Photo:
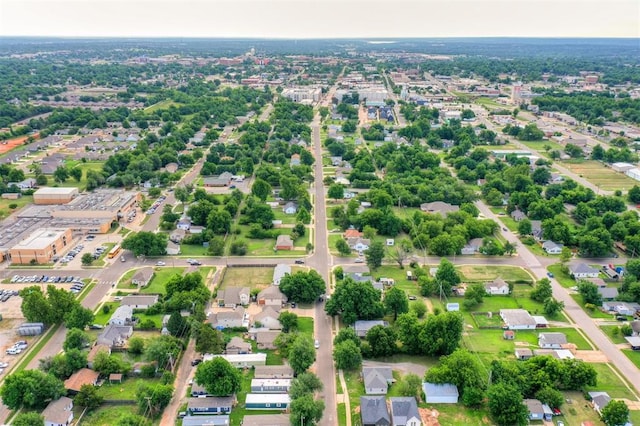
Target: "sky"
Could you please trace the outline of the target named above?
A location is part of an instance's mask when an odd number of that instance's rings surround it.
[[[483,37],[640,37],[640,0],[0,0],[0,35],[26,36],[105,37],[179,37],[321,38]]]

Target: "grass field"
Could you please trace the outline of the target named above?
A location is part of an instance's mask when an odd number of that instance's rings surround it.
[[[163,267],[159,268],[155,268],[154,276],[150,282],[149,285],[141,289],[139,293],[148,294],[165,294],[165,286],[168,281],[172,277],[177,274],[181,276],[184,274],[185,268],[179,267]]]
[[[298,332],[309,337],[313,339],[314,333],[314,323],[313,318],[309,317],[298,317]]]
[[[632,393],[614,372],[609,364],[592,363],[594,364],[591,364],[598,374],[597,377],[597,386],[587,388],[588,391],[605,391],[613,398],[622,398],[635,399]]]
[[[600,326],[601,329],[613,343],[617,344],[626,343],[626,341],[623,336],[621,332],[620,331],[619,333],[620,327],[618,326],[607,325],[605,326]],[[614,334],[614,330],[617,330],[618,332]]]
[[[586,400],[581,392],[575,391],[567,391],[563,393],[565,401],[561,408],[563,415],[558,417],[554,417],[554,420],[562,420],[566,426],[581,426],[583,421],[590,420],[595,426],[604,426],[598,415]]]
[[[435,409],[438,414],[438,420],[439,424],[448,426],[491,425],[495,423],[490,419],[486,409],[474,409],[468,408],[460,404],[438,404],[436,405],[424,403],[420,403],[418,407],[422,408]]]
[[[108,380],[101,386],[97,388],[98,394],[107,400],[135,400],[136,398],[138,386],[141,384],[149,385],[160,384],[160,379],[137,379],[129,378],[131,379],[126,379],[121,383],[110,384]]]
[[[136,405],[128,405],[106,406],[104,405],[86,415],[82,420],[82,426],[111,426],[116,424],[127,417],[132,414],[138,414]],[[146,426],[151,424],[151,422],[141,423],[141,426]]]
[[[199,245],[181,244],[180,247],[181,255],[186,256],[191,256],[195,257],[200,256],[204,256],[208,254],[208,248]]]
[[[622,351],[640,370],[640,352],[638,351],[633,351],[629,349],[623,349]]]
[[[17,210],[20,209],[26,205],[32,203],[33,199],[33,196],[23,196],[15,200],[4,199],[0,199],[0,220],[4,219]],[[10,209],[9,206],[15,204],[18,206],[14,209]]]
[[[274,268],[268,267],[229,267],[226,271],[222,283],[220,284],[220,288],[229,287],[239,287],[248,286],[251,288],[259,288],[261,289],[271,285],[273,277]]]
[[[179,106],[183,104],[179,103],[178,103],[172,100],[166,99],[148,107],[143,110],[146,112],[151,113],[155,112],[159,110],[168,109],[172,106]]]
[[[561,163],[563,166],[582,177],[586,179],[601,189],[608,190],[622,190],[623,192],[634,186],[637,182],[623,174],[616,172],[600,163],[592,160],[572,160]]]
[[[532,281],[531,275],[525,270],[521,268],[512,266],[499,266],[465,265],[457,266],[457,269],[460,273],[465,281],[489,281],[499,277],[506,281]]]

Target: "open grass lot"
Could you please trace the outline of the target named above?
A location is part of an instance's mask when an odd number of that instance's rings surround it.
[[[81,424],[84,426],[109,426],[117,424],[119,421],[132,414],[137,414],[137,405],[126,405],[108,406],[104,405],[84,416]]]
[[[314,322],[313,318],[309,317],[299,317],[298,320],[298,332],[307,336],[313,339],[314,331]]]
[[[494,424],[491,420],[486,409],[474,409],[468,408],[460,404],[435,404],[420,403],[419,408],[426,408],[438,411],[437,417],[439,424],[449,426],[490,425]]]
[[[356,425],[361,424],[359,412],[360,404],[360,396],[366,395],[363,382],[359,371],[345,371],[344,375],[347,388],[348,397],[350,402],[350,413],[346,414],[351,416],[351,424]]]
[[[622,351],[640,370],[640,351],[635,351],[628,349],[623,349]]]
[[[107,400],[135,400],[136,398],[138,386],[141,384],[149,385],[160,384],[160,378],[148,379],[143,379],[127,378],[121,383],[115,383],[111,384],[106,379],[102,386],[97,388],[98,394]]]
[[[154,275],[148,286],[141,289],[139,293],[148,294],[165,294],[165,286],[168,281],[176,274],[181,276],[184,274],[185,268],[179,267],[157,267],[153,269],[155,270]]]
[[[414,213],[419,212],[420,212],[420,208],[404,207],[392,207],[392,211],[396,214],[395,215],[402,219],[405,219],[413,217]]]
[[[632,424],[640,424],[640,411],[638,410],[632,410],[631,412],[630,410],[629,420],[630,420]]]
[[[618,344],[626,343],[626,341],[623,336],[621,332],[619,332],[619,330],[619,326],[607,325],[603,326],[600,326],[601,330],[606,334],[613,343]],[[616,329],[618,332],[614,333]]]
[[[558,264],[551,265],[546,269],[554,274],[554,279],[560,283],[563,287],[568,288],[576,286],[576,281],[572,278],[566,273],[562,270],[562,266],[559,262]]]
[[[49,176],[50,181],[52,186],[59,187],[78,187],[80,191],[84,190],[86,187],[86,175],[88,170],[91,170],[99,172],[103,170],[102,169],[104,162],[100,161],[91,161],[83,162],[76,160],[72,160],[68,159],[65,161],[65,165],[68,169],[75,168],[80,168],[83,172],[82,178],[79,182],[72,178],[67,179],[66,181],[61,183],[53,182],[52,176]],[[29,177],[34,177],[30,175]]]
[[[521,268],[512,266],[494,266],[472,265],[462,265],[457,267],[457,269],[460,273],[464,281],[489,281],[499,277],[506,281],[512,282],[519,281],[532,281],[531,275],[525,270]]]
[[[181,255],[186,256],[196,257],[200,256],[204,256],[208,254],[208,248],[204,247],[200,245],[181,244],[180,249]]]
[[[592,363],[592,367],[597,371],[597,386],[587,388],[587,391],[605,391],[613,398],[627,398],[633,400],[634,398],[633,394],[615,373],[609,364]]]
[[[281,256],[283,257],[300,256],[305,254],[305,250],[274,250],[275,240],[271,239],[246,239],[248,245],[247,254],[249,256]],[[303,236],[294,241],[294,247],[302,247],[304,248],[308,240],[308,236]]]
[[[247,286],[251,288],[257,288],[261,289],[271,285],[273,277],[274,268],[270,267],[228,267],[219,288],[230,287],[240,287]]]
[[[279,207],[271,210],[273,211],[275,216],[275,220],[281,220],[283,224],[295,224],[296,222],[296,215],[294,214],[285,214],[282,209],[283,208]]]
[[[604,426],[598,415],[586,400],[581,392],[577,391],[565,391],[563,394],[565,398],[565,403],[561,406],[562,416],[554,417],[554,420],[558,420],[563,421],[566,426],[581,426],[583,421],[590,420],[595,426]]]
[[[463,341],[467,348],[473,351],[481,353],[498,355],[499,354],[501,358],[505,356],[513,357],[516,346],[515,342],[524,342],[528,343],[531,349],[538,349],[538,336],[540,332],[561,332],[565,334],[569,342],[575,344],[579,350],[588,350],[592,349],[589,343],[575,329],[569,328],[550,328],[543,330],[520,330],[516,331],[515,339],[511,341],[503,339],[503,330],[499,329],[467,329],[463,337]]]
[[[108,302],[103,305],[98,311],[95,316],[94,321],[95,324],[105,325],[115,310],[120,304],[119,302]],[[104,313],[103,308],[105,306],[109,306],[110,310],[106,313]]]
[[[622,190],[623,192],[634,186],[637,182],[623,174],[616,172],[600,163],[592,160],[571,160],[562,162],[563,166],[582,177],[586,179],[601,189],[608,190]]]
[[[336,248],[336,242],[343,238],[342,234],[329,234],[328,237],[328,243],[331,254],[335,255],[339,255],[341,256]]]
[[[182,105],[182,104],[169,99],[165,99],[165,100],[159,102],[144,109],[145,111],[150,113],[155,112],[159,110],[168,109],[172,106],[177,106],[175,107]]]
[[[4,219],[17,210],[32,202],[33,200],[33,196],[23,196],[15,200],[4,199],[0,199],[0,220]],[[9,206],[14,204],[17,205],[16,209],[10,209]]]

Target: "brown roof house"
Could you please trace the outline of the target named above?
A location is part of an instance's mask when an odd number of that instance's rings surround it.
[[[440,214],[445,217],[448,213],[457,212],[459,209],[459,207],[445,202],[439,201],[428,203],[424,203],[420,205],[420,209],[424,212],[436,214]]]
[[[141,287],[146,287],[150,282],[154,275],[154,271],[152,267],[147,267],[139,270],[133,275],[132,280],[132,284]]]
[[[98,353],[102,351],[110,355],[111,353],[111,346],[103,344],[97,344],[92,347],[87,356],[87,367],[91,369],[93,369],[93,362]]]
[[[257,297],[257,303],[260,305],[268,305],[277,307],[281,307],[283,303],[287,303],[287,298],[281,291],[278,286],[271,285],[260,292]]]
[[[268,330],[270,331],[259,331],[255,334],[256,338],[255,338],[257,345],[257,349],[262,349],[271,350],[276,348],[274,342],[277,337],[280,333],[280,331]]]
[[[289,235],[278,235],[276,242],[275,249],[278,250],[293,250],[294,246],[294,245],[293,241]]]
[[[86,368],[82,368],[76,372],[64,382],[65,389],[73,393],[79,392],[81,387],[86,384],[96,385],[99,377],[99,373],[90,369]]]
[[[225,348],[225,354],[246,354],[251,353],[251,344],[245,341],[241,337],[235,336],[230,339]]]
[[[74,417],[73,410],[73,400],[65,396],[63,396],[56,400],[50,402],[42,413],[44,420],[44,426],[63,426],[70,425],[72,422]]]

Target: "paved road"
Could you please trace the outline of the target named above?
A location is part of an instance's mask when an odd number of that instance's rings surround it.
[[[640,371],[600,329],[569,294],[567,290],[558,283],[555,279],[551,279],[554,297],[565,303],[565,311],[571,318],[583,331],[593,343],[608,359],[612,364],[616,366],[623,376],[628,379],[636,393],[640,396]],[[517,252],[538,280],[546,277],[547,271],[535,255],[531,253],[527,247],[521,244],[517,237],[510,232],[501,231],[505,239],[517,246]],[[483,203],[479,201],[475,204],[486,217],[499,222],[499,218]]]

